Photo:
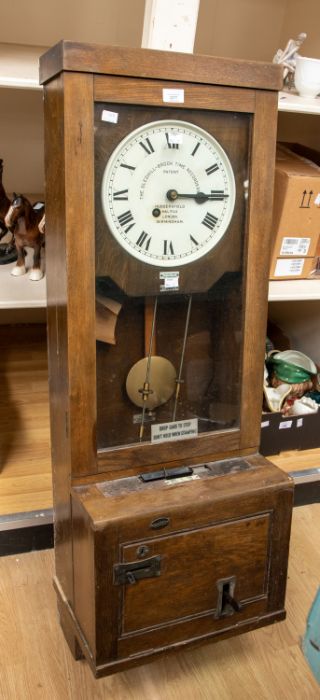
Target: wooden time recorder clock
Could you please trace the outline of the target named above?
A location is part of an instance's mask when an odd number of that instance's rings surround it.
[[[85,656],[96,676],[114,672],[174,650],[227,637],[283,618],[293,487],[287,476],[258,454],[266,322],[267,286],[278,90],[282,81],[280,67],[267,64],[145,50],[113,48],[62,42],[43,55],[40,67],[45,109],[46,213],[47,286],[53,478],[55,511],[56,587],[61,624],[75,658]]]

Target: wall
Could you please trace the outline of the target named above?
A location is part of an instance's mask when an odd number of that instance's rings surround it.
[[[283,27],[288,11],[289,0],[201,0],[199,13],[195,46],[195,52],[214,55],[255,60],[271,60],[276,51],[280,46]]]
[[[320,9],[319,0],[228,0],[201,0],[195,43],[195,52],[258,60],[271,60],[277,49],[286,45],[288,39],[304,30],[308,35],[302,51],[308,55],[320,57]],[[22,0],[17,0],[2,7],[2,21],[0,25],[0,41],[41,46],[49,46],[64,38],[78,41],[136,46],[141,45],[144,15],[144,0],[45,0],[29,0],[28,5]],[[37,194],[43,192],[43,160],[41,95],[32,91],[2,90],[0,120],[0,155],[5,161],[4,182],[8,192],[21,191]],[[314,117],[280,114],[278,139],[298,141],[320,150],[320,129],[314,129]]]
[[[141,41],[144,11],[144,0],[31,0],[27,3],[23,0],[4,3],[1,12],[0,35],[0,42],[46,46],[50,46],[62,39],[67,39],[77,41],[130,46],[141,46]]]
[[[283,49],[289,38],[295,38],[299,33],[304,32],[308,35],[303,47],[302,54],[313,57],[320,58],[320,33],[319,29],[320,11],[319,0],[261,0],[201,0],[200,6],[195,45],[195,51],[199,53],[255,60],[271,60],[279,47]]]

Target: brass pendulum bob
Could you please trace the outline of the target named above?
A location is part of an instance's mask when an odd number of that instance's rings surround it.
[[[129,399],[142,410],[139,438],[141,442],[144,431],[146,409],[150,411],[166,403],[172,396],[175,390],[176,382],[176,372],[174,367],[170,361],[163,357],[156,355],[155,342],[155,333],[157,306],[157,298],[156,296],[153,307],[153,311],[149,300],[146,300],[145,309],[145,351],[148,346],[147,356],[135,363],[128,374],[126,382],[126,389]],[[150,325],[151,313],[152,315],[151,330]]]

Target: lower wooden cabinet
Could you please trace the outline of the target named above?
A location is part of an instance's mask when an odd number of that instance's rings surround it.
[[[59,581],[56,582],[63,625],[67,638],[74,638],[97,676],[116,671],[178,648],[216,640],[285,618],[284,604],[293,489],[293,484],[286,475],[265,459],[257,455],[195,466],[183,476],[173,477],[170,469],[162,474],[135,476],[75,487],[71,491],[73,530],[74,603],[72,607],[65,598]]]

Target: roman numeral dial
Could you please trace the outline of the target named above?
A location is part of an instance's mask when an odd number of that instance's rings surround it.
[[[163,243],[163,253],[165,256],[171,254],[169,255],[174,255],[174,250],[172,241],[164,240]]]
[[[149,155],[152,153],[154,153],[154,149],[151,142],[149,138],[148,137],[144,140],[139,141],[139,144],[145,152]]]
[[[124,189],[117,192],[114,192],[112,196],[114,201],[127,201],[128,199],[128,189]]]
[[[211,230],[213,230],[214,226],[217,224],[218,220],[218,218],[209,212],[207,212],[202,222],[205,226]]]
[[[123,212],[119,217],[118,215],[118,220],[120,224],[124,229],[127,234],[131,228],[135,225],[134,219],[132,214],[129,210],[125,212]]]
[[[150,246],[151,240],[151,236],[150,236],[145,232],[143,230],[136,242],[136,245],[140,247],[140,248],[144,248],[147,252],[148,251]]]
[[[211,175],[219,170],[219,165],[216,163],[213,164],[205,169],[205,171],[208,176]]]
[[[191,264],[207,254],[212,255],[216,245],[227,233],[234,209],[236,193],[232,165],[223,147],[212,135],[196,125],[179,119],[162,119],[157,121],[144,124],[122,138],[107,160],[102,178],[101,193],[102,212],[105,224],[105,234],[112,245],[118,245],[123,251],[142,263],[162,268],[173,268]]]

